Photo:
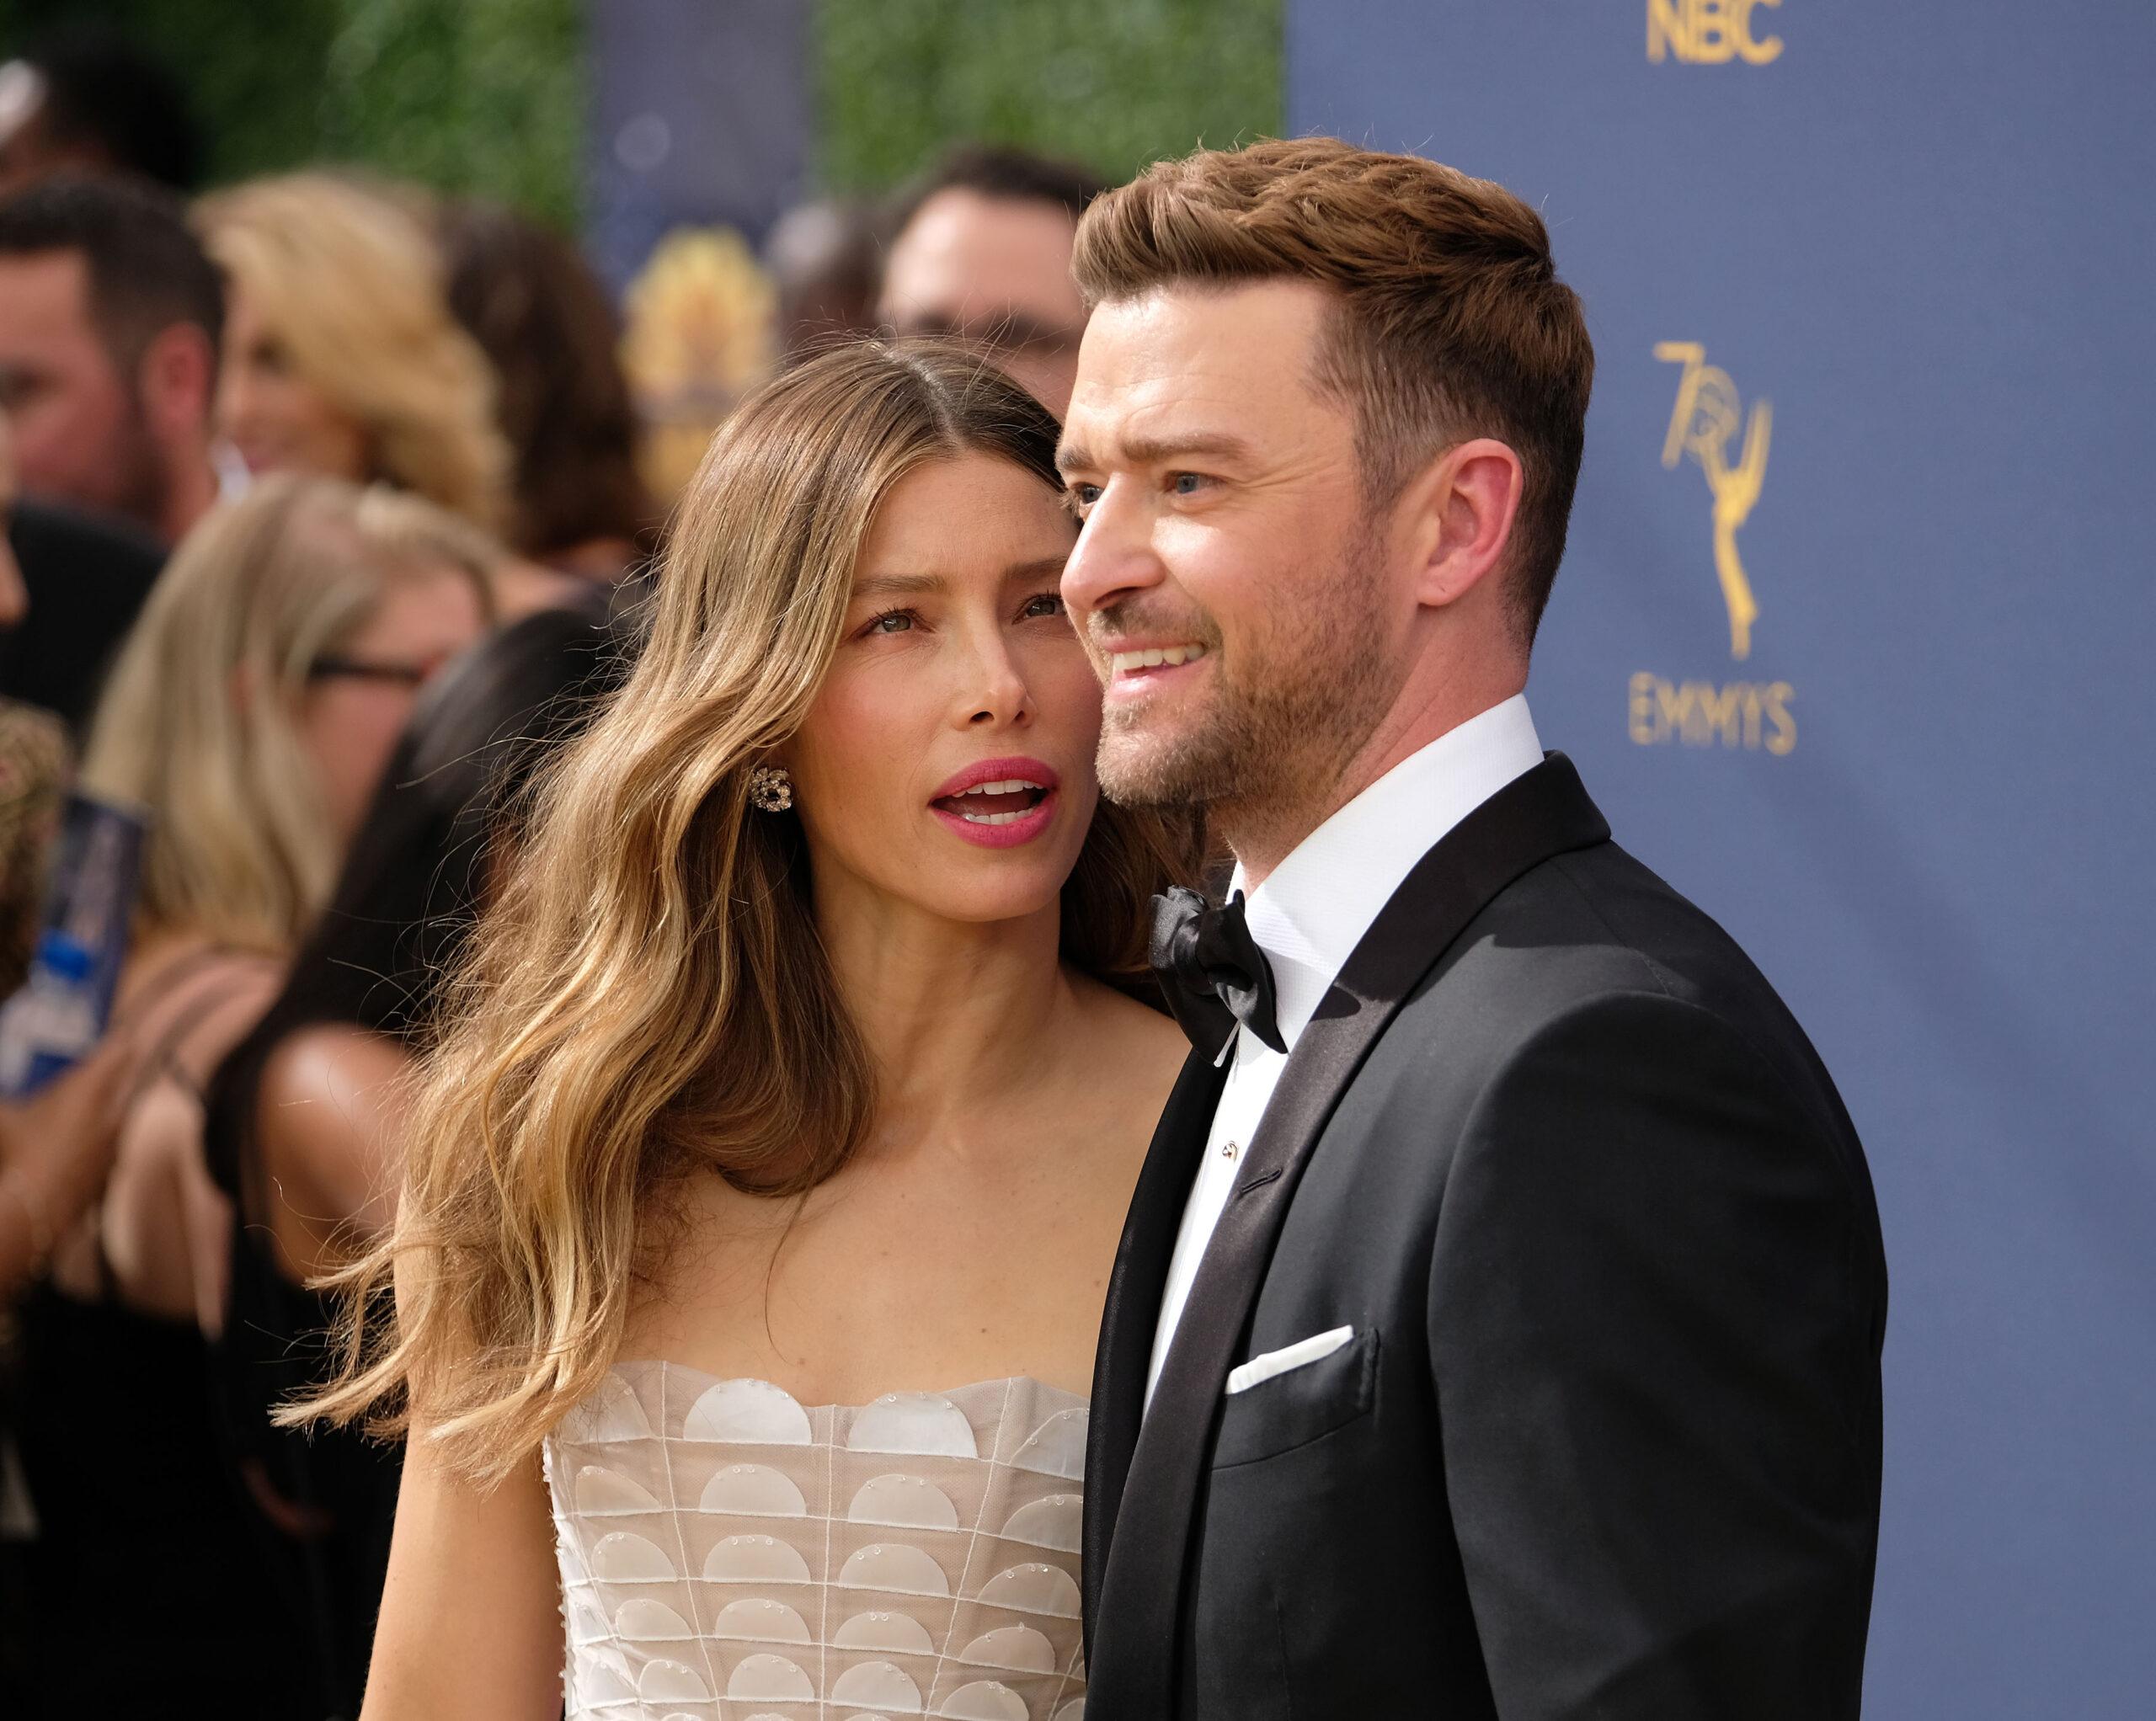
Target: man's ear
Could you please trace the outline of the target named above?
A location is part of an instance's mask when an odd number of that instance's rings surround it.
[[[189,322],[175,322],[159,331],[145,347],[136,371],[137,394],[146,423],[157,440],[165,442],[198,440],[205,434],[216,381],[215,355],[205,331]]]
[[[1454,605],[1481,588],[1504,562],[1524,486],[1523,466],[1516,452],[1502,441],[1482,437],[1453,445],[1435,458],[1402,492],[1397,516],[1408,532],[1418,602],[1431,608]]]

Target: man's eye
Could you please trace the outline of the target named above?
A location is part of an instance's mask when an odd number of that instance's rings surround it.
[[[1071,485],[1065,490],[1066,499],[1072,510],[1081,517],[1095,503],[1101,493],[1101,487],[1091,484],[1079,483]]]
[[[1057,593],[1041,593],[1028,599],[1021,614],[1021,619],[1035,619],[1059,616],[1065,613],[1064,603]]]
[[[1202,475],[1187,472],[1172,474],[1171,483],[1174,493],[1180,496],[1195,495],[1207,481]]]

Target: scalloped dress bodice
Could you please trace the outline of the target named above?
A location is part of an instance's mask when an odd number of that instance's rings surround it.
[[[1086,1409],[1084,1399],[1027,1378],[991,1381],[937,1393],[894,1393],[867,1406],[808,1408],[769,1382],[712,1377],[675,1363],[622,1363],[545,1442],[545,1468],[553,1503],[567,1642],[566,1715],[595,1721],[898,1721],[914,1715],[959,1721],[1082,1721],[1078,1569]]]

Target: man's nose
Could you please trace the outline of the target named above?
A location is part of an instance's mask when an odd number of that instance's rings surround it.
[[[1151,544],[1148,519],[1129,490],[1113,483],[1104,488],[1090,512],[1061,578],[1060,591],[1068,609],[1079,618],[1113,607],[1124,597],[1161,583],[1166,573]]]

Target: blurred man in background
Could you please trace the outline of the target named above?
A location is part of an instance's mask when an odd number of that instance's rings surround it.
[[[0,202],[0,407],[13,416],[20,483],[27,493],[123,517],[167,545],[177,541],[217,498],[211,426],[223,311],[221,281],[173,200],[148,186],[115,178],[54,177]]]
[[[781,351],[788,361],[812,354],[834,340],[870,332],[876,328],[883,247],[880,214],[873,205],[846,200],[826,199],[795,205],[779,219],[765,241],[763,262],[779,292],[776,320]]]
[[[1003,367],[1061,419],[1070,402],[1086,312],[1069,272],[1077,220],[1105,184],[1085,168],[1041,158],[1017,150],[965,145],[953,152],[902,202],[897,212],[879,305],[880,321],[900,334],[945,333],[980,339],[995,349]]]
[[[193,190],[200,174],[203,146],[185,93],[168,67],[118,35],[103,29],[79,29],[53,36],[19,58],[0,64],[0,196],[56,173],[127,173],[153,180],[179,192]]]

